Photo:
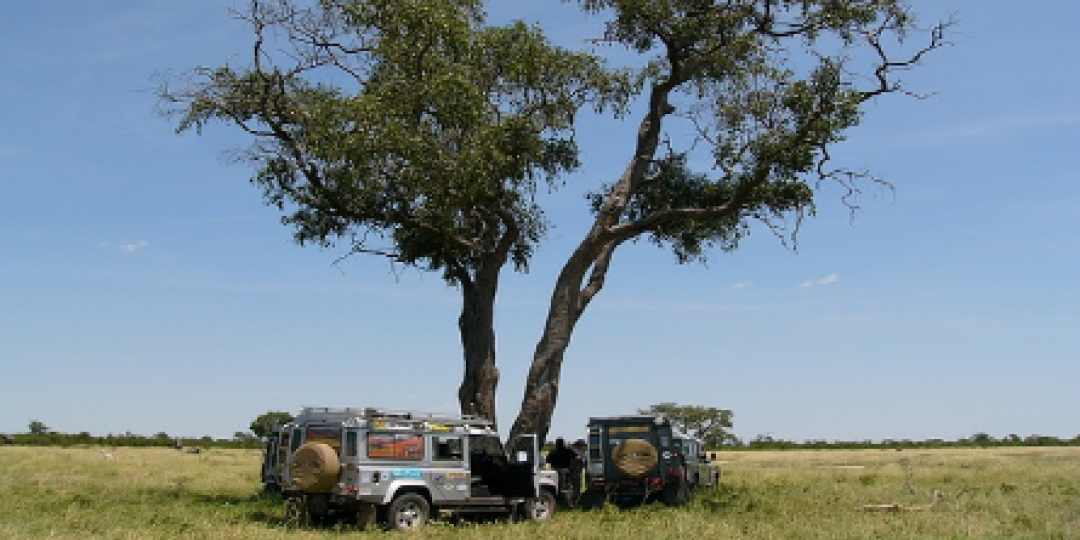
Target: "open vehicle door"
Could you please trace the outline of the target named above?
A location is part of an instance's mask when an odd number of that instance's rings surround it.
[[[507,448],[508,470],[508,489],[506,495],[512,497],[519,497],[536,498],[539,493],[540,454],[537,436],[532,434],[517,435],[509,444]]]

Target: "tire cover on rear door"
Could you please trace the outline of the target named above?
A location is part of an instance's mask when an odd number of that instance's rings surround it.
[[[339,459],[334,449],[327,444],[310,442],[301,446],[289,459],[289,473],[293,486],[306,492],[325,492],[330,490],[336,482],[340,464]]]
[[[656,448],[646,440],[640,439],[626,439],[616,446],[612,455],[616,468],[621,472],[632,478],[639,478],[645,475],[657,465],[659,458]]]

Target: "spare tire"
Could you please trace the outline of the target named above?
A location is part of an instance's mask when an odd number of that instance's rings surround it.
[[[333,448],[324,443],[309,442],[301,446],[289,459],[289,472],[292,487],[310,493],[328,492],[333,487],[337,480],[340,466],[340,462],[337,454]]]
[[[639,478],[644,476],[656,466],[659,460],[659,456],[655,447],[647,441],[642,439],[627,439],[618,444],[614,449],[612,455],[616,468],[624,474],[632,478]]]

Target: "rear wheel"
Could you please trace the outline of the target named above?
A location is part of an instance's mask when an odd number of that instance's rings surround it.
[[[588,489],[583,492],[579,499],[578,503],[581,508],[587,510],[596,509],[602,507],[606,501],[606,497],[604,493],[598,490]]]
[[[284,512],[284,522],[287,526],[294,527],[303,527],[309,525],[310,519],[306,497],[294,495],[286,498]]]
[[[669,482],[664,485],[662,494],[664,503],[671,506],[684,505],[689,499],[689,489],[685,477],[673,482]]]
[[[396,530],[409,530],[421,527],[427,522],[430,515],[430,505],[425,497],[416,493],[405,493],[395,498],[389,507],[387,518],[389,528]]]
[[[357,509],[356,522],[357,520],[357,528],[362,531],[375,524],[377,517],[377,508],[375,504],[362,502]]]

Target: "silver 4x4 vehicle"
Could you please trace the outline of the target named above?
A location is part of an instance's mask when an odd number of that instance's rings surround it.
[[[417,528],[439,514],[499,514],[520,519],[548,519],[555,511],[557,472],[540,470],[539,447],[535,435],[521,436],[512,441],[507,453],[489,421],[477,417],[348,408],[305,408],[293,423],[283,426],[276,441],[268,449],[263,482],[278,484],[286,499],[286,519],[297,522],[332,522],[340,519],[354,521],[362,529],[377,522],[395,530]]]
[[[718,486],[721,469],[707,460],[701,441],[678,433],[673,429],[669,420],[662,416],[637,415],[591,418],[588,427],[588,451],[586,461],[586,488],[581,498],[582,505],[588,508],[612,501],[621,504],[644,503],[657,498],[668,504],[675,505],[686,503],[694,491],[702,487]]]

